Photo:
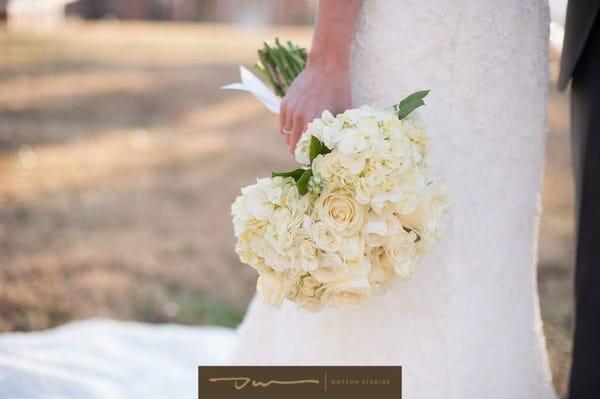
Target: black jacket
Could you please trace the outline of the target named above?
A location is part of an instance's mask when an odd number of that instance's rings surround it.
[[[578,61],[585,50],[586,41],[596,18],[599,17],[600,4],[600,0],[569,0],[567,8],[565,27],[565,34],[561,60],[561,66],[558,81],[558,85],[559,89],[564,90],[567,86],[571,77],[575,70]]]

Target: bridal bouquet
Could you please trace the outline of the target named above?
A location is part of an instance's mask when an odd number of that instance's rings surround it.
[[[363,106],[335,116],[326,110],[308,125],[297,146],[295,156],[301,167],[289,172],[274,172],[271,178],[258,179],[257,183],[244,188],[232,206],[234,230],[237,240],[236,251],[242,261],[258,271],[257,290],[267,304],[278,308],[286,298],[303,308],[315,311],[325,306],[354,308],[366,302],[372,294],[384,292],[397,277],[403,279],[409,278],[422,255],[437,241],[441,215],[445,207],[444,195],[439,182],[432,176],[428,166],[428,142],[425,128],[410,113],[422,104],[427,91],[420,91],[412,94],[393,107],[386,109]],[[277,76],[272,81],[282,76],[276,66],[263,67]],[[287,52],[295,49],[291,46],[283,49]]]

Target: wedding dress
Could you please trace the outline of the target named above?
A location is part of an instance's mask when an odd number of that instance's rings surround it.
[[[450,209],[442,242],[421,263],[410,281],[397,283],[391,291],[374,298],[358,311],[325,310],[318,313],[305,312],[286,302],[280,310],[271,309],[255,298],[239,331],[239,337],[230,362],[238,364],[344,365],[348,364],[403,365],[404,392],[407,398],[487,398],[535,399],[554,398],[539,310],[536,282],[536,236],[544,152],[548,69],[548,6],[544,0],[366,0],[363,6],[354,37],[352,61],[352,87],[354,104],[391,105],[415,89],[432,89],[425,106],[419,112],[431,135],[431,161],[448,186]]]
[[[277,311],[266,306],[256,297],[236,335],[230,330],[211,327],[150,326],[112,321],[78,322],[49,331],[24,334],[14,333],[0,335],[0,390],[0,397],[15,398],[56,397],[65,398],[196,397],[196,364],[224,363],[233,347],[230,364],[339,365],[403,365],[403,395],[410,399],[554,399],[540,317],[536,284],[535,263],[539,192],[543,165],[547,87],[548,8],[544,0],[365,0],[353,43],[352,87],[355,104],[390,105],[417,89],[431,89],[426,106],[418,111],[431,136],[431,161],[447,183],[450,206],[445,234],[436,249],[424,258],[410,281],[401,282],[357,311],[326,310],[310,314],[287,302]]]

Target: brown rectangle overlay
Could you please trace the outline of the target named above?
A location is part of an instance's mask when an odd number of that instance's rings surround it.
[[[402,370],[400,366],[198,366],[198,399],[307,399],[351,399],[355,398],[402,399]]]

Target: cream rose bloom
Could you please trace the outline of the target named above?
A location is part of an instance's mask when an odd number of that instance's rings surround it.
[[[319,289],[322,285],[315,277],[307,273],[299,278],[296,286],[297,288],[292,296],[287,296],[302,308],[309,311],[317,311],[322,308],[323,304],[320,298],[321,296]]]
[[[322,288],[322,300],[325,305],[340,308],[355,309],[362,305],[369,299],[371,292],[371,287],[367,278],[365,277],[350,277],[346,279],[333,281],[329,283],[324,284]]]
[[[365,243],[364,237],[360,234],[344,237],[340,248],[338,252],[342,257],[343,259],[350,260],[364,257]]]
[[[422,196],[420,200],[411,213],[398,215],[402,224],[418,232],[423,241],[422,245],[428,245],[437,240],[441,223],[441,219],[447,207],[444,188],[435,184],[430,186],[428,192]]]
[[[259,275],[257,282],[257,291],[261,296],[266,304],[275,308],[279,308],[286,296],[286,286],[284,282],[282,274],[271,271],[266,271]]]
[[[399,219],[391,211],[387,211],[380,214],[370,213],[367,218],[362,231],[365,237],[366,244],[371,247],[378,247],[383,245],[389,237],[392,237],[399,233],[402,228],[402,225]]]
[[[389,240],[386,244],[384,253],[382,255],[383,266],[387,269],[394,270],[395,274],[402,279],[408,279],[412,274],[420,255],[418,250],[418,246],[416,242],[418,237],[416,233],[412,231],[394,237],[394,240]]]
[[[391,286],[394,276],[394,270],[387,267],[383,260],[383,256],[385,251],[382,246],[378,248],[374,248],[369,254],[369,258],[371,263],[371,269],[368,277],[369,281],[375,292],[383,292]]]
[[[315,243],[316,247],[326,252],[336,252],[340,247],[342,243],[342,236],[337,232],[332,229],[326,223],[322,222],[317,222],[312,225],[311,230],[313,239]]]
[[[319,267],[311,273],[316,279],[323,283],[330,282],[340,279],[349,272],[349,267],[337,253],[326,253],[319,259]]]
[[[299,291],[299,295],[307,297],[315,297],[317,291],[323,284],[319,281],[313,276],[308,274],[300,278]]]
[[[357,234],[362,228],[365,214],[364,206],[360,204],[348,193],[338,190],[323,192],[315,204],[314,209],[319,219],[326,224],[332,229],[345,236],[349,236]]]

